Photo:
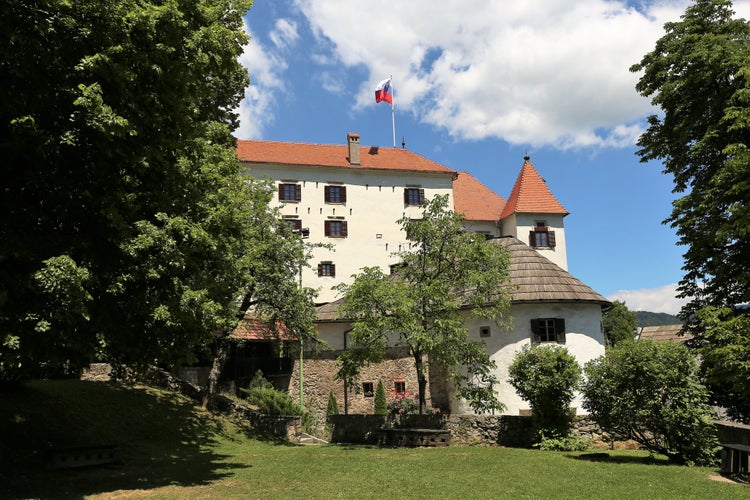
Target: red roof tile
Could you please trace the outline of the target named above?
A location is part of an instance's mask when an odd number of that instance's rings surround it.
[[[267,163],[293,165],[302,165],[362,169],[375,169],[450,173],[455,174],[455,171],[408,150],[388,147],[366,146],[360,146],[360,165],[351,165],[348,160],[348,145],[328,145],[248,140],[237,140],[237,154],[241,161],[253,163]]]
[[[259,341],[284,340],[297,340],[295,336],[282,324],[277,325],[278,334],[272,331],[269,324],[258,319],[248,314],[242,320],[229,336],[230,338],[240,340],[255,340]]]
[[[553,195],[542,178],[527,157],[523,165],[507,203],[504,208],[500,218],[504,218],[514,213],[553,213],[566,215],[569,213]]]
[[[468,220],[483,221],[495,221],[499,220],[506,202],[503,198],[492,191],[475,178],[466,172],[461,172],[453,179],[453,185],[454,207],[455,212],[460,213]]]

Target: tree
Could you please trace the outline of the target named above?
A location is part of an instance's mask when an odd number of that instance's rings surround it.
[[[749,311],[735,307],[750,302],[750,243],[747,230],[750,223],[750,150],[750,24],[743,19],[735,19],[729,0],[698,0],[687,8],[680,21],[665,24],[665,36],[657,41],[654,49],[630,70],[643,72],[636,88],[643,96],[652,96],[652,103],[660,108],[661,114],[648,117],[648,128],[638,141],[642,161],[663,160],[665,173],[674,175],[675,192],[682,195],[673,202],[673,211],[665,222],[676,228],[680,244],[686,245],[683,268],[686,272],[678,287],[680,296],[691,299],[679,314],[698,344],[707,352],[712,347],[696,323],[697,313],[702,307],[734,308],[734,316],[747,316]],[[732,385],[732,379],[711,382],[715,391],[719,384]],[[742,337],[750,335],[746,329]]]
[[[386,392],[382,380],[379,380],[376,389],[374,403],[374,415],[385,415],[388,413],[387,398]]]
[[[28,2],[13,0],[4,2],[0,48],[0,149],[3,155],[0,180],[0,381],[75,372],[97,357],[133,365],[156,363],[169,366],[192,361],[210,349],[216,332],[227,332],[251,303],[274,326],[276,318],[303,336],[312,329],[313,311],[307,291],[299,289],[294,278],[306,254],[300,240],[277,231],[277,215],[267,207],[273,192],[268,184],[241,176],[230,131],[237,126],[236,109],[248,83],[247,72],[236,61],[247,38],[242,29],[247,0],[178,1],[97,0]]]
[[[682,345],[674,343],[656,343],[649,340],[634,342],[623,342],[608,350],[605,355],[585,365],[586,380],[583,385],[584,405],[593,419],[606,431],[634,439],[653,452],[666,455],[671,462],[686,464],[709,465],[714,462],[718,445],[714,426],[710,421],[712,410],[708,402],[708,392],[696,376],[696,357]]]
[[[338,316],[352,320],[351,346],[339,356],[341,378],[354,378],[364,364],[382,361],[392,337],[397,346],[405,347],[414,361],[418,384],[420,414],[424,412],[428,362],[434,364],[454,381],[458,397],[463,397],[476,412],[499,406],[493,388],[492,362],[483,343],[472,340],[463,324],[468,314],[506,324],[509,305],[509,254],[501,246],[487,242],[484,236],[463,231],[463,216],[448,210],[448,196],[436,196],[425,205],[420,219],[402,218],[399,222],[411,244],[410,249],[394,254],[400,258],[400,264],[390,277],[377,268],[363,268],[351,285],[338,285],[344,296]]]
[[[612,305],[603,314],[602,325],[608,347],[611,347],[622,341],[634,340],[637,326],[636,318],[636,314],[628,309],[625,303],[620,301],[615,300]]]
[[[330,417],[339,414],[339,408],[338,404],[337,399],[332,389],[329,393],[326,411],[326,427],[329,431],[331,426]]]
[[[543,436],[549,437],[556,436],[563,438],[569,434],[573,414],[570,407],[574,394],[581,382],[581,368],[575,358],[563,346],[551,345],[530,346],[526,345],[516,355],[509,368],[510,382],[522,398],[529,402],[537,431]]]

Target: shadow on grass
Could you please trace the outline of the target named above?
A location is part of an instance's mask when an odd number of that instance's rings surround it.
[[[656,465],[669,465],[669,461],[650,455],[631,455],[617,454],[611,455],[605,452],[597,452],[593,453],[571,454],[566,455],[567,457],[584,461],[623,464],[633,464]]]
[[[234,470],[253,466],[248,464],[226,462],[230,456],[226,452],[239,437],[236,429],[228,429],[228,422],[196,409],[194,402],[170,393],[144,388],[130,388],[111,383],[60,380],[31,382],[16,390],[0,393],[0,481],[3,498],[82,498],[88,495],[120,490],[149,489],[170,485],[183,486],[205,485],[233,474]],[[119,463],[97,467],[49,470],[51,450],[82,446],[106,445],[115,445]],[[244,429],[245,434],[270,440],[266,437],[257,436],[249,429]]]

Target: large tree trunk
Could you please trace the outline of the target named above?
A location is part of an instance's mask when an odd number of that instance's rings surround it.
[[[207,409],[210,401],[211,397],[217,393],[219,378],[222,372],[230,350],[231,344],[223,339],[218,340],[217,352],[212,364],[211,372],[209,372],[207,388],[203,398],[202,405],[203,409]]]
[[[420,415],[424,414],[426,406],[426,386],[427,382],[424,363],[420,352],[416,351],[412,354],[414,355],[415,366],[417,374],[418,386],[419,412]]]

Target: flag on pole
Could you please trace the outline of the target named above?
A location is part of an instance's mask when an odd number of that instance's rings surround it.
[[[376,103],[380,103],[382,101],[393,104],[392,92],[391,83],[391,76],[379,83],[375,90],[375,97]]]

